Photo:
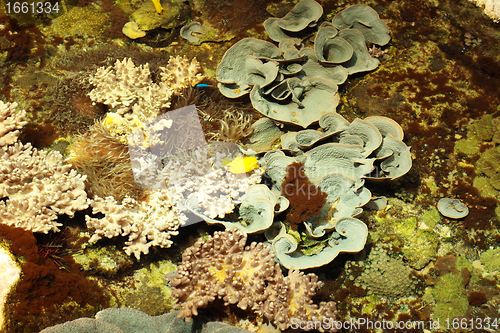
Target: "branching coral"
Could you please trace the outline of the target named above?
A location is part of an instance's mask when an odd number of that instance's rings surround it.
[[[0,223],[18,227],[36,232],[58,231],[61,224],[56,222],[58,214],[66,214],[72,217],[76,211],[86,209],[88,205],[84,182],[85,176],[80,175],[74,170],[70,170],[71,165],[63,164],[61,153],[40,151],[32,147],[29,143],[24,145],[19,142],[14,142],[17,138],[19,129],[26,123],[23,118],[24,112],[14,114],[16,103],[8,104],[1,103],[0,110],[3,114],[1,125],[3,136],[0,140],[5,144],[0,150],[0,197],[7,199],[0,202]],[[10,143],[14,145],[6,146]]]
[[[94,76],[90,78],[90,82],[97,87],[88,94],[92,100],[109,106],[117,113],[140,122],[151,120],[158,116],[161,109],[169,107],[172,96],[180,92],[187,87],[197,85],[203,78],[199,64],[194,58],[190,63],[186,58],[171,57],[166,67],[160,67],[160,82],[154,83],[152,79],[148,64],[136,67],[130,58],[126,58],[121,61],[117,60],[114,67],[100,67]]]
[[[15,109],[17,108],[17,103],[5,103],[0,100],[0,147],[12,144],[17,141],[19,134],[19,130],[28,123],[25,119],[26,112],[23,110],[19,111],[16,115]]]
[[[185,221],[185,217],[179,214],[175,208],[168,191],[154,191],[149,194],[147,200],[139,202],[131,198],[125,198],[120,205],[111,196],[104,199],[97,197],[91,202],[94,214],[100,213],[106,215],[100,219],[86,216],[87,226],[93,229],[94,233],[88,242],[94,242],[104,237],[109,238],[120,236],[128,236],[128,240],[125,244],[125,252],[129,255],[134,254],[137,259],[140,259],[141,253],[148,254],[150,246],[159,246],[165,248],[169,248],[172,244],[170,237],[178,234],[177,228]]]
[[[66,214],[72,217],[76,211],[86,209],[88,205],[84,182],[86,176],[81,176],[74,170],[70,170],[71,166],[62,162],[62,156],[57,152],[38,151],[29,144],[17,143],[5,149],[0,150],[0,197],[9,199],[0,203],[0,222],[13,226],[19,227],[36,232],[58,231],[61,224],[56,222],[58,214]]]
[[[254,243],[245,247],[247,235],[237,229],[215,232],[214,237],[208,237],[205,241],[199,240],[196,244],[185,251],[182,256],[182,263],[178,268],[178,274],[171,278],[171,284],[174,288],[172,296],[179,299],[181,310],[178,317],[184,317],[188,323],[192,316],[198,315],[198,308],[204,307],[218,298],[223,300],[226,305],[235,304],[242,310],[252,310],[257,314],[266,318],[275,324],[281,331],[289,328],[292,324],[291,318],[301,321],[314,321],[329,320],[334,321],[337,313],[334,302],[321,302],[319,306],[313,303],[311,299],[315,292],[321,285],[316,275],[291,270],[287,277],[283,276],[281,269],[274,261],[274,255],[267,246],[262,243]]]
[[[221,217],[222,219],[228,213],[233,211],[235,204],[240,202],[241,198],[249,186],[260,182],[263,170],[259,168],[253,170],[247,174],[240,175],[234,174],[220,165],[224,158],[234,159],[234,149],[228,149],[224,151],[225,145],[234,146],[225,143],[219,144],[214,143],[206,147],[202,147],[176,156],[172,156],[165,160],[166,162],[162,171],[165,179],[174,197],[174,201],[180,202],[193,196],[196,197],[199,205],[203,210],[203,214],[211,218]]]

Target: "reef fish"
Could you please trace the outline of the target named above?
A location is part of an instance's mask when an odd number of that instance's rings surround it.
[[[160,2],[160,0],[152,0],[153,3],[155,8],[156,12],[161,15],[164,9],[163,8]]]
[[[249,172],[259,167],[258,161],[256,157],[237,157],[231,161],[227,158],[226,158],[222,161],[222,165],[224,166],[228,166],[229,167],[229,171],[234,174],[241,174]]]

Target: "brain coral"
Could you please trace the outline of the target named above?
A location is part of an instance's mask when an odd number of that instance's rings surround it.
[[[252,309],[258,316],[263,316],[273,323],[281,330],[289,328],[292,323],[291,318],[303,321],[334,320],[337,314],[335,302],[321,302],[319,306],[313,303],[311,299],[315,294],[316,289],[322,285],[315,274],[306,274],[292,269],[285,278],[280,268],[274,261],[274,255],[267,246],[262,243],[254,243],[245,247],[247,235],[236,229],[215,233],[213,237],[208,237],[205,241],[199,240],[196,244],[185,251],[182,256],[182,263],[178,268],[178,274],[171,278],[171,284],[174,288],[172,296],[179,299],[180,312],[178,317],[184,317],[189,322],[192,316],[198,315],[198,309],[206,306],[217,298],[223,300],[225,305],[235,304],[242,310]]]

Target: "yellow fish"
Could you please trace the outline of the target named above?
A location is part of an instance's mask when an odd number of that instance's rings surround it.
[[[227,158],[226,158],[222,161],[222,165],[225,166],[229,166],[229,171],[234,174],[241,174],[249,172],[259,167],[258,161],[256,157],[237,157],[231,161]]]
[[[160,5],[160,0],[152,0],[153,3],[155,8],[156,12],[161,15],[164,9],[163,8],[161,4]]]

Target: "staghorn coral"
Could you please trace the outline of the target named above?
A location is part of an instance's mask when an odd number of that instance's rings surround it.
[[[101,197],[112,196],[119,201],[123,200],[126,196],[139,200],[144,196],[144,191],[135,182],[132,168],[130,160],[128,147],[110,133],[108,128],[101,122],[96,122],[86,133],[76,137],[74,141],[68,148],[69,156],[67,160],[79,173],[87,176],[85,183],[88,194],[90,198],[97,196]]]
[[[215,232],[213,237],[209,236],[205,241],[199,240],[196,244],[185,251],[182,256],[182,263],[178,268],[178,274],[171,278],[171,284],[174,288],[172,296],[179,299],[181,309],[179,313],[179,318],[184,317],[188,323],[192,316],[198,315],[198,308],[204,307],[217,298],[222,299],[225,305],[236,304],[240,309],[250,310],[274,323],[281,331],[291,327],[291,319],[316,321],[329,319],[333,321],[337,312],[334,302],[322,302],[319,306],[313,303],[311,299],[321,284],[315,274],[306,274],[292,269],[285,278],[279,266],[274,260],[274,255],[268,246],[261,243],[254,242],[249,246],[245,247],[247,235],[237,229]]]
[[[26,113],[23,109],[16,114],[15,110],[17,107],[17,103],[5,103],[0,100],[0,147],[4,147],[8,145],[12,144],[17,141],[19,134],[19,130],[28,123],[25,119]]]
[[[154,84],[148,64],[136,67],[130,58],[125,58],[121,61],[117,60],[114,66],[100,67],[90,81],[96,87],[88,94],[94,102],[102,103],[111,107],[113,111],[131,120],[133,126],[153,119],[159,115],[161,109],[169,107],[172,96],[180,92],[187,87],[195,85],[204,79],[198,62],[194,59],[190,62],[184,57],[171,57],[166,67],[160,67],[160,75],[161,79],[159,83]]]
[[[94,242],[104,237],[109,238],[120,236],[128,236],[128,240],[125,244],[124,250],[129,256],[133,253],[139,261],[141,253],[148,254],[150,246],[159,246],[166,249],[172,245],[171,236],[178,234],[177,228],[185,221],[185,217],[179,214],[175,208],[169,192],[165,190],[163,191],[154,191],[150,192],[145,200],[139,202],[132,198],[124,198],[121,204],[111,197],[101,198],[96,196],[91,203],[93,210],[93,214],[101,213],[105,215],[102,219],[86,216],[87,227],[94,229],[94,233],[88,242]]]

